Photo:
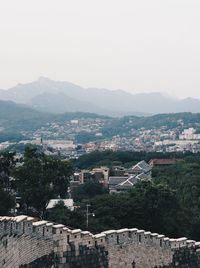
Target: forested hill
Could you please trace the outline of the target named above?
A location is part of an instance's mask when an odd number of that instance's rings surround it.
[[[173,113],[169,114],[159,114],[147,117],[143,117],[127,116],[122,118],[118,120],[119,124],[131,124],[132,127],[137,129],[142,127],[147,128],[153,128],[158,127],[165,126],[169,128],[177,127],[179,125],[183,123],[188,125],[191,124],[200,123],[200,113]]]
[[[48,123],[57,122],[61,124],[67,121],[74,119],[94,119],[99,118],[104,119],[104,123],[101,127],[102,139],[110,138],[116,135],[129,135],[132,129],[137,129],[144,128],[149,129],[161,127],[166,127],[167,129],[178,128],[196,127],[199,132],[200,126],[200,113],[186,113],[164,114],[160,114],[152,116],[147,117],[127,116],[119,118],[114,118],[106,116],[89,113],[78,112],[61,114],[53,114],[40,112],[29,107],[24,105],[17,104],[13,102],[9,101],[0,101],[0,140],[10,140],[10,132],[12,137],[14,132],[18,136],[17,140],[20,140],[22,137],[18,135],[25,131],[33,131],[44,126]],[[87,135],[87,133],[83,133],[83,135]]]
[[[137,118],[136,125],[136,127],[141,128],[139,127],[144,127],[148,128],[153,127],[157,127],[166,126],[170,128],[173,127],[175,127],[183,123],[187,124],[191,124],[200,123],[200,113],[172,113],[168,114],[158,114],[153,116],[147,117]],[[134,117],[129,117],[126,119],[131,120],[133,120],[134,123]]]
[[[0,101],[0,126],[4,128],[5,129],[11,129],[22,130],[27,128],[31,128],[34,129],[49,121],[52,117],[51,115],[39,112],[24,105],[17,104],[13,102],[9,101]]]
[[[17,104],[11,101],[0,101],[0,119],[3,120],[10,120],[12,121],[17,120],[20,118],[32,118],[41,114],[41,113],[24,105]]]
[[[117,151],[115,152],[108,150],[104,151],[96,151],[83,155],[77,159],[72,160],[75,167],[79,169],[88,169],[96,167],[105,166],[111,167],[117,165],[121,166],[130,167],[134,165],[138,162],[144,160],[148,162],[152,159],[185,159],[190,158],[194,154],[190,152],[183,153],[181,152],[172,152],[168,153],[158,152],[141,152],[121,151]],[[200,158],[200,153],[199,153],[195,155],[196,158]]]
[[[60,122],[74,119],[87,118],[110,118],[108,117],[99,115],[91,113],[73,112],[75,113],[66,113],[58,115],[47,113],[40,112],[25,105],[17,104],[15,102],[9,101],[0,101],[0,127],[1,127],[7,130],[34,130],[44,125],[45,124],[56,120]]]
[[[197,127],[199,130],[200,124],[200,113],[173,113],[169,114],[161,114],[145,117],[127,116],[120,118],[114,119],[104,128],[103,129],[103,134],[107,137],[117,135],[123,135],[127,133],[132,129],[138,129],[142,128],[149,129],[162,127],[166,127],[168,129],[176,128],[178,127],[182,128],[193,127]]]

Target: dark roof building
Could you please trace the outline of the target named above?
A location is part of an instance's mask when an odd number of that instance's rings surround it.
[[[151,171],[152,167],[144,161],[142,161],[138,163],[130,169],[126,171],[123,176],[110,176],[108,185],[109,187],[109,192],[112,193],[122,192],[130,190],[138,181],[147,180],[145,181],[151,180]]]
[[[144,161],[141,161],[139,162],[130,169],[128,171],[129,174],[139,174],[143,173],[148,174],[146,173],[151,173],[152,167],[147,163],[143,160]]]

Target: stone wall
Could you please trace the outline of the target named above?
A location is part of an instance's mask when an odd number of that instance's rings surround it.
[[[34,221],[34,219],[26,216],[19,216],[15,217],[0,217],[0,267],[3,268],[109,268],[134,268],[153,268],[162,267],[170,268],[177,267],[181,268],[185,267],[194,268],[200,267],[200,243],[185,238],[171,239],[158,234],[136,229],[131,229],[111,230],[95,235],[91,234],[90,232],[78,230],[72,230],[60,224],[55,224],[45,221]]]
[[[108,252],[109,266],[111,268],[117,267],[121,268],[125,267],[130,268],[135,267],[140,268],[171,267],[190,267],[195,268],[200,267],[200,253],[199,251],[200,243],[192,240],[187,240],[187,238],[171,239],[168,238],[163,235],[160,235],[156,233],[146,232],[144,230],[132,229],[123,229],[117,231],[113,230],[105,232],[106,236],[107,248]]]

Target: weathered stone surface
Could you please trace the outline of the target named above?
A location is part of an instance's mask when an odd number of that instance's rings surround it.
[[[97,235],[79,230],[71,230],[64,226],[59,224],[55,225],[51,223],[43,221],[34,222],[32,218],[25,216],[12,217],[14,218],[4,217],[0,217],[0,268],[135,268],[200,268],[200,243],[185,238],[175,239],[170,239],[164,236],[142,230],[134,229],[110,230]]]

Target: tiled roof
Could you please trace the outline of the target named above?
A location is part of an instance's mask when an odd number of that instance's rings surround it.
[[[127,181],[128,176],[111,176],[113,177],[109,177],[109,185],[113,185],[114,186],[119,184],[125,181],[126,179]]]
[[[147,172],[151,171],[151,166],[148,164],[143,160],[144,161],[141,161],[134,166],[133,165],[132,170],[138,170],[136,171],[141,170],[143,172],[147,173]]]
[[[152,163],[154,165],[172,165],[177,163],[177,160],[175,159],[153,159],[148,163]]]

